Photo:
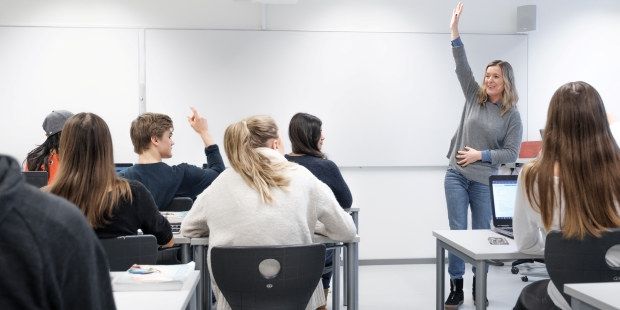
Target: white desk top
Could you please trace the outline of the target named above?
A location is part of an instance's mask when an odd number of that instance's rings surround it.
[[[194,292],[200,276],[200,271],[196,270],[191,272],[189,280],[185,282],[184,286],[181,290],[171,291],[133,291],[113,292],[117,310],[175,310],[185,310]],[[123,272],[111,272],[111,274],[118,273]]]
[[[611,310],[620,309],[620,282],[605,282],[603,283],[591,283],[569,284],[565,284],[564,287],[565,293],[585,303],[602,310]]]
[[[468,256],[475,260],[486,260],[490,259],[501,260],[510,260],[534,258],[542,258],[544,255],[530,255],[522,253],[518,251],[514,240],[498,234],[490,230],[435,230],[432,235],[447,244],[464,253]],[[491,245],[488,240],[488,237],[500,237],[508,240],[508,245]]]

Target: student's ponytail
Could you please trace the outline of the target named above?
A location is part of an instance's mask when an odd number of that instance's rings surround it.
[[[265,147],[267,143],[270,139],[278,139],[278,130],[277,126],[271,117],[265,116],[254,116],[232,124],[226,129],[224,137],[224,147],[230,163],[233,169],[238,172],[249,186],[258,191],[263,202],[270,203],[274,200],[271,191],[272,187],[284,188],[288,185],[290,181],[284,174],[282,170],[288,166],[288,162],[280,163],[271,163],[270,159],[258,152],[256,148]]]

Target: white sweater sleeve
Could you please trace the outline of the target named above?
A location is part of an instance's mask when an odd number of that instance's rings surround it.
[[[315,188],[313,193],[318,223],[317,223],[315,232],[324,235],[333,240],[342,241],[348,241],[353,239],[356,235],[356,228],[351,216],[341,208],[330,188],[328,186],[316,179],[314,183]]]
[[[544,254],[544,241],[542,238],[540,231],[541,224],[540,213],[532,208],[526,193],[524,180],[525,178],[525,173],[520,173],[518,180],[517,190],[513,220],[513,229],[514,237],[518,250],[523,253],[530,254]]]
[[[209,189],[208,189],[200,195],[199,195],[192,207],[184,218],[181,224],[180,232],[183,236],[190,237],[204,237],[209,236],[209,228],[207,224],[206,218],[207,202],[209,200],[208,195]]]

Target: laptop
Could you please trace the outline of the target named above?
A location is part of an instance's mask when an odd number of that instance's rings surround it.
[[[180,228],[183,218],[187,215],[188,211],[172,212],[174,211],[160,211],[160,212],[169,222],[171,226],[173,234],[176,234],[180,232]]]
[[[489,182],[491,197],[491,201],[493,220],[493,231],[513,239],[512,221],[516,199],[517,185],[517,181],[518,175],[493,175],[489,177]]]
[[[22,173],[27,183],[38,188],[40,188],[46,186],[48,181],[48,172],[46,171],[23,171]]]

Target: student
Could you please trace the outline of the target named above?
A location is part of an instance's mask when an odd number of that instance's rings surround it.
[[[479,85],[475,80],[468,62],[458,28],[459,20],[463,7],[463,3],[458,3],[452,14],[451,23],[452,50],[456,66],[456,74],[466,100],[464,105],[461,119],[454,136],[451,141],[448,155],[449,163],[444,184],[450,230],[467,230],[468,206],[471,207],[472,229],[489,229],[492,214],[488,182],[489,176],[497,173],[500,164],[515,162],[518,156],[522,135],[522,125],[519,112],[516,108],[518,97],[512,67],[507,61],[495,60],[487,65],[483,84]],[[449,253],[450,293],[445,303],[446,309],[456,309],[464,301],[463,284],[463,277],[465,270],[465,263],[457,256]],[[474,277],[472,293],[475,301],[475,277]]]
[[[514,237],[519,251],[530,254],[543,254],[546,235],[550,230],[562,230],[564,237],[581,239],[587,235],[598,236],[607,229],[620,227],[620,150],[614,140],[606,117],[603,102],[598,92],[590,85],[584,82],[570,82],[560,87],[551,99],[547,114],[547,120],[541,156],[525,166],[519,176],[513,223]],[[564,309],[572,309],[551,281],[533,282],[539,295],[540,309],[550,309],[555,306]],[[620,266],[620,251],[611,250],[607,255],[607,262],[614,266]],[[518,303],[514,309],[524,309],[524,306]]]
[[[315,116],[305,113],[297,113],[292,118],[289,124],[289,137],[291,141],[293,152],[284,156],[290,161],[302,165],[332,190],[339,204],[343,208],[350,208],[352,204],[352,195],[336,164],[326,158],[325,154],[321,152],[325,138],[323,134],[321,120]],[[327,299],[332,273],[330,272],[322,275],[322,280],[325,298]],[[333,260],[334,250],[331,249],[326,252],[325,267],[332,266]]]
[[[174,197],[189,197],[193,199],[212,183],[215,178],[225,169],[218,147],[214,142],[208,130],[208,124],[206,119],[200,116],[195,108],[191,108],[192,114],[188,119],[190,125],[200,136],[204,143],[208,168],[204,169],[185,163],[170,166],[162,162],[162,158],[172,158],[172,142],[173,124],[171,118],[167,115],[155,113],[145,113],[141,115],[132,122],[130,132],[134,150],[139,156],[138,163],[120,173],[123,177],[141,182],[151,192],[158,208],[164,208],[170,204]]]
[[[46,135],[46,139],[43,144],[40,145],[28,153],[24,167],[24,171],[48,171],[48,185],[52,183],[58,170],[59,164],[59,158],[58,154],[60,137],[65,121],[74,114],[65,110],[57,110],[51,112],[44,120],[42,126]]]
[[[170,247],[173,243],[171,225],[159,212],[149,192],[143,185],[136,181],[129,181],[117,176],[114,167],[112,139],[106,122],[94,113],[80,113],[67,120],[60,143],[60,155],[63,160],[57,179],[50,187],[50,192],[65,198],[78,206],[99,238],[113,238],[126,235],[136,235],[139,228],[146,234],[151,234],[155,236],[159,245]]]
[[[352,219],[339,205],[330,189],[307,170],[295,164],[289,163],[283,155],[283,145],[278,133],[278,128],[272,118],[267,116],[254,116],[232,124],[226,129],[224,139],[225,150],[232,167],[224,172],[200,195],[192,208],[182,222],[181,233],[186,236],[193,237],[209,236],[209,258],[211,248],[218,246],[288,245],[311,244],[313,233],[319,233],[335,240],[350,240],[356,236],[356,230]],[[321,283],[317,283],[317,287],[306,309],[314,309],[326,303]],[[217,309],[231,309],[212,278],[213,289],[217,300]]]
[[[0,280],[0,309],[115,309],[106,257],[104,252],[95,235],[75,206],[64,199],[45,193],[34,187],[27,185],[20,173],[17,160],[0,154],[0,234],[2,238],[2,248],[0,252],[0,265],[2,269]]]

